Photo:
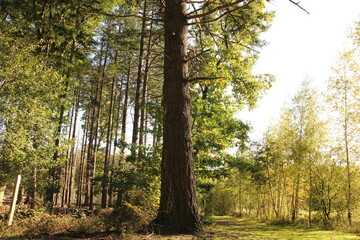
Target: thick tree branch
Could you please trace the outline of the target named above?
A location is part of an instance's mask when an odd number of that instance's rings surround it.
[[[236,44],[256,53],[261,53],[255,49],[252,48],[244,44],[242,44],[239,42],[234,41],[226,39],[222,36],[208,31],[207,32],[215,37],[216,37],[223,40],[224,41],[228,41],[229,43]]]
[[[196,77],[198,78],[187,79],[184,81],[192,83],[191,82],[206,80],[223,80],[226,78],[222,77],[217,77],[213,78],[207,77]]]
[[[122,15],[113,13],[104,12],[100,10],[96,9],[91,9],[92,12],[100,14],[104,16],[115,18],[128,18],[132,17],[142,19],[148,21],[163,22],[163,20],[161,19],[156,19],[149,17],[144,17],[139,15],[133,14]],[[83,9],[88,10],[90,10],[89,9],[82,7]],[[153,16],[155,16],[154,14]]]
[[[205,53],[211,50],[212,49],[205,49],[207,50],[202,50],[198,53],[197,54],[186,59],[186,61],[190,61],[199,57]]]
[[[310,14],[310,12],[309,12],[301,6],[300,7],[300,2],[296,2],[292,0],[289,0],[290,2],[294,4],[302,10],[306,12],[308,14]]]
[[[206,0],[202,1],[186,1],[186,3],[193,4],[198,4],[205,3],[208,1]]]
[[[216,18],[214,19],[210,19],[206,21],[198,21],[191,23],[186,24],[188,25],[194,25],[205,24],[216,21],[222,18],[226,15],[230,13],[238,10],[243,8],[248,5],[246,5],[230,10],[229,10],[225,12]]]
[[[188,14],[187,19],[189,20],[191,19],[204,17],[209,15],[215,12],[219,11],[223,9],[229,8],[235,6],[240,3],[244,2],[246,0],[238,0],[232,3],[224,4],[208,11],[204,13],[201,14],[191,15],[199,11],[200,9],[194,11]],[[254,1],[252,0],[247,3],[241,6],[242,7],[236,7],[239,8],[239,9],[246,5]]]

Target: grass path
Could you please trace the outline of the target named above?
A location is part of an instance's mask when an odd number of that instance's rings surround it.
[[[137,240],[144,239],[164,239],[173,240],[171,239],[185,240],[212,239],[219,240],[234,239],[257,240],[300,240],[304,239],[319,240],[331,240],[354,239],[360,239],[360,236],[352,234],[336,231],[327,231],[290,226],[275,226],[253,220],[243,219],[226,216],[222,217],[214,217],[214,223],[205,227],[206,233],[204,237],[196,237],[187,235],[167,236],[158,236],[154,235],[140,236],[125,236],[125,239]]]
[[[270,225],[256,221],[229,217],[215,217],[215,224],[207,227],[208,237],[210,239],[258,239],[300,240],[301,239],[326,240],[356,239],[360,240],[360,236],[355,236],[357,235],[336,231],[327,231],[304,228],[293,226],[280,226]]]

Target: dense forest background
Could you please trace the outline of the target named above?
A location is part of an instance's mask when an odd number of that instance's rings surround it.
[[[156,215],[159,204],[164,115],[163,105],[164,33],[163,15],[165,6],[162,1],[152,0],[137,1],[49,0],[2,0],[0,7],[0,191],[0,200],[11,191],[16,175],[22,175],[20,201],[34,209],[45,208],[52,212],[57,208],[97,209],[114,207],[123,222],[133,219],[146,222]],[[188,51],[190,95],[192,100],[191,111],[191,126],[195,165],[197,204],[203,220],[211,214],[245,216],[286,223],[299,223],[329,228],[339,225],[353,226],[360,223],[359,147],[360,143],[360,68],[359,64],[360,26],[357,23],[349,37],[354,43],[340,54],[325,92],[318,92],[306,78],[297,93],[284,107],[277,121],[270,125],[261,142],[251,142],[248,136],[252,126],[236,116],[245,106],[253,108],[275,79],[270,74],[254,75],[252,70],[261,49],[266,43],[260,39],[260,34],[269,28],[274,13],[266,11],[264,1],[249,1],[236,8],[227,1],[189,1],[188,5],[189,17],[189,40]]]

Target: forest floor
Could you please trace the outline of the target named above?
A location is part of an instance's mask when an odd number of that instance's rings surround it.
[[[321,240],[360,239],[360,235],[351,234],[339,231],[327,231],[288,225],[270,225],[266,223],[242,218],[237,218],[226,216],[221,217],[214,217],[214,223],[205,227],[205,236],[197,237],[187,235],[169,236],[157,236],[153,235],[143,236],[125,236],[125,239],[137,240],[144,239],[177,239],[181,240],[192,239],[196,240],[201,239],[229,239],[266,240],[300,240],[304,239]]]
[[[321,240],[360,239],[360,235],[352,234],[339,231],[327,231],[308,228],[290,225],[270,225],[264,222],[242,218],[224,216],[222,217],[213,217],[212,223],[205,226],[205,232],[203,236],[181,235],[164,236],[151,234],[146,235],[130,234],[121,235],[118,233],[113,232],[93,233],[84,235],[79,233],[65,234],[47,235],[27,237],[15,236],[8,238],[0,238],[1,239],[46,239],[50,240],[55,239],[72,240],[76,239],[97,240],[112,240],[116,239],[137,240],[147,239],[150,240],[185,240],[228,239],[265,240],[300,240],[304,239]]]

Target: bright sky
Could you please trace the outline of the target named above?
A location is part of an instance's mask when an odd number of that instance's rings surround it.
[[[349,28],[353,26],[355,21],[360,19],[360,0],[295,0],[300,1],[300,5],[310,12],[310,16],[288,0],[273,0],[268,3],[269,8],[276,11],[276,17],[273,22],[271,27],[267,33],[263,34],[263,38],[270,44],[261,51],[259,62],[255,69],[255,73],[269,73],[275,75],[276,81],[271,89],[258,103],[258,107],[251,112],[243,112],[238,115],[244,121],[249,121],[254,129],[251,135],[252,140],[260,140],[270,121],[275,119],[279,112],[285,102],[290,100],[295,93],[300,83],[306,78],[311,78],[316,86],[324,86],[330,74],[331,66],[335,61],[340,51],[344,49],[344,44],[347,40],[347,36],[349,32]]]

